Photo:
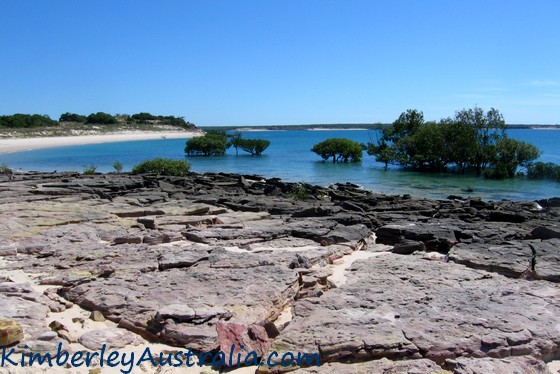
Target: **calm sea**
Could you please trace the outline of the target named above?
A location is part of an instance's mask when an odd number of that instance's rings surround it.
[[[189,156],[188,161],[192,163],[192,170],[196,172],[220,172],[262,175],[266,177],[279,177],[286,181],[303,182],[325,186],[338,182],[352,182],[370,190],[392,194],[409,194],[420,197],[443,198],[451,194],[467,196],[480,196],[486,199],[529,200],[560,196],[560,183],[549,181],[535,181],[522,178],[495,181],[473,176],[464,176],[453,174],[430,174],[398,170],[384,170],[384,165],[376,162],[374,158],[364,153],[363,162],[356,164],[336,164],[324,161],[310,150],[314,144],[332,137],[342,137],[365,143],[375,138],[375,132],[364,130],[311,130],[307,131],[252,131],[243,133],[244,138],[258,138],[271,140],[271,145],[262,156],[252,156],[243,152],[236,156],[234,148],[229,150],[227,156],[206,158]],[[144,160],[157,157],[184,159],[185,139],[162,139],[158,140],[124,142],[62,147],[5,154],[0,154],[0,164],[5,163],[14,168],[29,171],[80,171],[91,165],[97,166],[97,171],[106,172],[113,171],[112,164],[118,159],[127,171],[134,165]],[[541,161],[560,163],[560,130],[527,130],[517,129],[507,131],[510,137],[529,142],[539,147],[542,152]]]

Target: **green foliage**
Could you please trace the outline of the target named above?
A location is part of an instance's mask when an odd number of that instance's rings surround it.
[[[87,119],[87,117],[85,116],[73,113],[65,112],[67,113],[62,114],[59,119],[59,122],[68,122],[85,123]]]
[[[442,170],[448,164],[447,154],[441,150],[445,148],[445,132],[443,127],[434,122],[430,122],[419,125],[416,129],[415,132],[406,138],[403,143],[409,154],[409,159],[405,161],[407,165],[417,169]]]
[[[113,167],[117,173],[121,173],[123,169],[123,167],[121,163],[118,160],[113,163]]]
[[[404,166],[411,166],[416,163],[414,160],[416,153],[413,137],[424,123],[423,113],[414,109],[410,109],[401,114],[397,120],[393,122],[392,127],[384,128],[382,132],[382,136],[377,145],[369,142],[366,148],[369,155],[376,155],[376,160],[388,164],[398,164]]]
[[[376,143],[370,142],[367,146],[368,154],[376,156],[376,160],[387,164],[394,164],[419,170],[445,170],[448,165],[455,165],[463,174],[467,168],[476,170],[480,174],[485,168],[492,168],[484,175],[497,178],[514,176],[518,166],[526,166],[539,155],[538,149],[531,145],[506,138],[506,126],[501,114],[494,108],[486,112],[479,108],[458,110],[453,118],[442,119],[438,122],[424,122],[423,113],[416,110],[408,110],[400,115],[390,128],[383,129],[381,138]]]
[[[340,138],[331,138],[315,145],[311,150],[327,161],[332,157],[333,163],[340,162],[357,162],[361,161],[363,150],[362,145],[359,143],[348,139]]]
[[[506,138],[506,125],[502,115],[496,109],[492,108],[486,113],[480,108],[476,107],[472,109],[466,109],[456,112],[455,117],[455,121],[468,128],[473,132],[476,140],[472,145],[473,153],[469,162],[476,170],[480,174],[495,158],[496,148],[496,143],[500,140]]]
[[[27,114],[16,114],[10,115],[0,116],[0,128],[26,128],[47,127],[56,126],[59,124],[57,121],[53,120],[47,115],[41,115],[35,114],[31,115]]]
[[[520,167],[527,167],[536,159],[540,156],[540,152],[538,148],[529,143],[509,138],[499,139],[496,145],[496,152],[495,159],[491,160],[493,165],[492,171],[484,175],[488,177],[499,178],[514,177],[519,166]]]
[[[157,116],[151,114],[146,112],[142,112],[140,113],[134,114],[130,116],[130,119],[138,123],[145,123],[148,121],[150,121],[157,120]]]
[[[134,166],[131,172],[134,174],[141,174],[154,173],[160,175],[185,176],[190,170],[191,164],[184,160],[177,160],[161,158],[156,158],[154,159],[145,161],[141,163]]]
[[[152,123],[162,125],[167,125],[179,127],[186,129],[194,129],[195,125],[189,122],[185,122],[184,117],[182,117],[155,115],[145,112],[134,114],[129,118],[135,123],[142,124]]]
[[[236,141],[236,145],[244,151],[252,154],[253,155],[260,155],[270,145],[270,141],[261,139],[240,139]]]
[[[547,179],[554,180],[560,182],[560,165],[551,162],[545,163],[541,162],[533,163],[527,167],[527,176],[531,179]]]
[[[385,168],[387,168],[389,163],[395,158],[394,149],[387,143],[385,139],[381,139],[377,138],[376,143],[370,142],[366,145],[366,150],[368,155],[375,156],[376,161],[381,162],[385,164]]]
[[[389,141],[396,141],[410,135],[414,134],[418,129],[424,122],[424,117],[422,112],[415,109],[408,109],[407,111],[402,113],[397,120],[393,123],[392,127],[386,128],[383,130],[384,138]]]
[[[189,129],[194,129],[196,126],[192,123],[184,121],[184,117],[164,116],[158,116],[158,120],[160,124],[165,125],[170,125],[180,127],[188,130]]]
[[[308,190],[305,186],[299,184],[296,188],[289,192],[288,191],[288,195],[292,197],[295,201],[302,201],[310,198],[310,194]]]
[[[59,122],[69,122],[77,124],[83,124],[81,123],[106,125],[119,124],[135,124],[166,125],[178,127],[188,130],[193,130],[197,128],[194,124],[185,121],[183,117],[167,116],[156,116],[146,112],[139,113],[132,116],[125,114],[117,114],[113,116],[109,114],[102,112],[93,113],[87,116],[74,113],[66,112],[59,117],[59,121],[51,120],[48,115],[28,114],[19,114],[0,116],[0,128],[22,128],[53,127],[59,125]]]
[[[0,174],[12,174],[12,171],[7,164],[4,163],[0,165]]]
[[[236,155],[238,155],[239,145],[240,142],[242,138],[242,133],[238,131],[237,131],[232,134],[229,134],[228,137],[230,139],[229,143],[229,146],[233,146],[234,147],[236,151]]]
[[[203,136],[196,137],[189,139],[186,143],[185,152],[190,156],[220,156],[225,155],[227,149],[230,145],[227,140],[227,136],[225,132],[210,131]]]
[[[86,123],[91,124],[115,124],[117,123],[117,119],[111,115],[103,112],[96,112],[98,113],[93,113],[88,116],[87,115]]]
[[[507,169],[505,165],[495,165],[494,167],[490,168],[484,169],[482,174],[485,178],[494,179],[504,179],[510,177]]]
[[[97,167],[93,165],[89,165],[91,166],[84,166],[84,169],[82,173],[84,175],[94,175]]]
[[[473,156],[476,151],[477,138],[476,129],[468,124],[451,118],[443,119],[439,122],[443,129],[445,144],[441,151],[445,153],[448,162],[457,166],[460,172],[464,174],[465,170],[472,165],[474,161]]]
[[[260,155],[270,145],[270,141],[262,139],[242,139],[242,132],[237,131],[232,134],[226,135],[230,139],[227,147],[234,146],[237,155],[239,149],[240,149],[253,155]]]

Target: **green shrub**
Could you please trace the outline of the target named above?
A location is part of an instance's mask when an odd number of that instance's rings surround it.
[[[410,109],[402,113],[392,126],[383,129],[381,138],[367,144],[368,154],[375,156],[377,161],[401,166],[418,170],[444,171],[450,165],[454,165],[463,173],[469,169],[474,169],[480,176],[484,169],[492,167],[497,170],[485,172],[486,176],[494,178],[509,177],[515,174],[517,166],[524,166],[531,161],[538,150],[530,145],[512,140],[506,140],[506,124],[500,112],[493,108],[486,112],[480,108],[476,107],[471,109],[464,109],[456,112],[454,118],[444,118],[437,122],[433,121],[425,122],[422,111]],[[496,162],[501,164],[498,168]]]
[[[116,124],[117,122],[116,118],[109,114],[102,112],[96,112],[98,113],[93,113],[86,117],[86,123],[91,124]]]
[[[12,174],[12,170],[9,168],[7,164],[4,163],[0,165],[0,174]]]
[[[26,128],[47,127],[51,127],[59,125],[58,121],[53,120],[47,115],[43,115],[35,114],[31,115],[27,114],[19,114],[0,116],[0,128]]]
[[[155,124],[176,126],[185,129],[195,129],[196,127],[192,123],[184,121],[184,117],[177,117],[169,115],[168,116],[158,115],[153,115],[147,112],[140,112],[142,113],[137,113],[130,116],[130,120],[135,123],[140,124],[155,123]]]
[[[141,113],[134,114],[129,117],[134,121],[138,123],[145,123],[148,121],[152,121],[157,119],[157,117],[149,113],[145,112],[141,112]]]
[[[326,160],[332,158],[333,162],[357,162],[361,161],[363,150],[363,146],[359,143],[348,139],[340,138],[331,138],[315,145],[311,150]]]
[[[300,201],[309,199],[311,195],[310,194],[308,190],[304,186],[300,185],[288,193],[288,195],[292,197],[295,201]]]
[[[260,155],[270,145],[270,141],[262,139],[239,139],[236,145],[244,151],[252,154],[253,155]]]
[[[117,173],[121,173],[123,169],[123,167],[121,163],[118,160],[113,163],[113,167]]]
[[[154,173],[160,175],[185,176],[189,172],[191,165],[190,163],[184,160],[177,160],[161,158],[155,158],[157,159],[148,160],[134,166],[131,172],[134,174],[141,174]]]
[[[527,167],[527,176],[531,179],[549,179],[554,180],[560,182],[560,165],[550,162],[546,163],[542,162],[537,162],[532,164]]]
[[[503,179],[511,177],[509,174],[508,169],[503,165],[499,164],[492,168],[488,168],[483,170],[483,175],[485,178],[494,179]]]
[[[238,154],[238,149],[240,148],[244,151],[249,153],[253,155],[260,155],[263,151],[267,149],[270,144],[270,141],[262,139],[246,139],[242,138],[242,134],[238,131],[228,136],[229,140],[228,147],[233,146],[236,150],[236,154]]]
[[[185,151],[188,156],[221,156],[225,155],[227,149],[230,145],[227,140],[227,136],[224,132],[210,131],[207,134],[189,139],[186,143]]]
[[[96,170],[97,167],[93,165],[89,165],[91,166],[85,166],[82,174],[85,175],[91,175],[95,174]]]
[[[59,122],[68,122],[85,123],[87,119],[87,117],[85,116],[73,113],[66,112],[61,115],[59,119]]]
[[[509,178],[514,177],[519,166],[526,168],[530,166],[534,160],[540,156],[540,150],[533,145],[525,142],[509,138],[505,138],[497,141],[496,146],[496,153],[495,160],[493,163],[494,169],[499,170],[499,178]]]

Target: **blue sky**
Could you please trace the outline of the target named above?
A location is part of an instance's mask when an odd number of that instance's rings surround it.
[[[408,108],[421,109],[428,120],[451,116],[458,109],[474,107],[498,108],[508,123],[560,124],[560,0],[509,1],[487,0],[394,0],[388,1],[330,0],[167,0],[157,1],[135,0],[5,0],[0,2],[0,114],[27,113],[47,114],[56,119],[65,111],[86,114],[99,111],[130,114],[145,111],[155,114],[183,116],[198,125],[241,125],[391,122]]]

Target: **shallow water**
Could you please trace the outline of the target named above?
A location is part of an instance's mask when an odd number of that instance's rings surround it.
[[[323,160],[310,150],[314,144],[332,137],[342,137],[365,143],[375,138],[375,132],[363,130],[318,130],[314,131],[252,131],[243,133],[244,138],[259,138],[271,140],[271,145],[262,156],[252,156],[242,152],[237,156],[234,149],[230,149],[227,156],[206,158],[189,156],[188,161],[192,163],[192,170],[196,172],[219,172],[261,175],[267,177],[279,177],[287,181],[304,182],[326,186],[338,182],[351,182],[373,191],[394,194],[408,193],[415,196],[434,198],[444,198],[451,194],[466,196],[480,196],[486,199],[534,200],[560,195],[560,183],[549,181],[536,181],[520,178],[505,180],[490,180],[470,175],[464,176],[451,173],[441,173],[431,174],[391,169],[386,171],[383,165],[364,153],[363,162],[355,164],[335,164]],[[15,169],[43,171],[81,171],[90,165],[95,165],[100,172],[113,171],[112,164],[117,160],[121,162],[125,171],[143,160],[158,157],[184,159],[185,139],[161,139],[155,140],[97,144],[51,148],[0,155],[0,163],[5,163]],[[508,130],[508,136],[537,145],[542,151],[541,161],[560,163],[560,130]]]

